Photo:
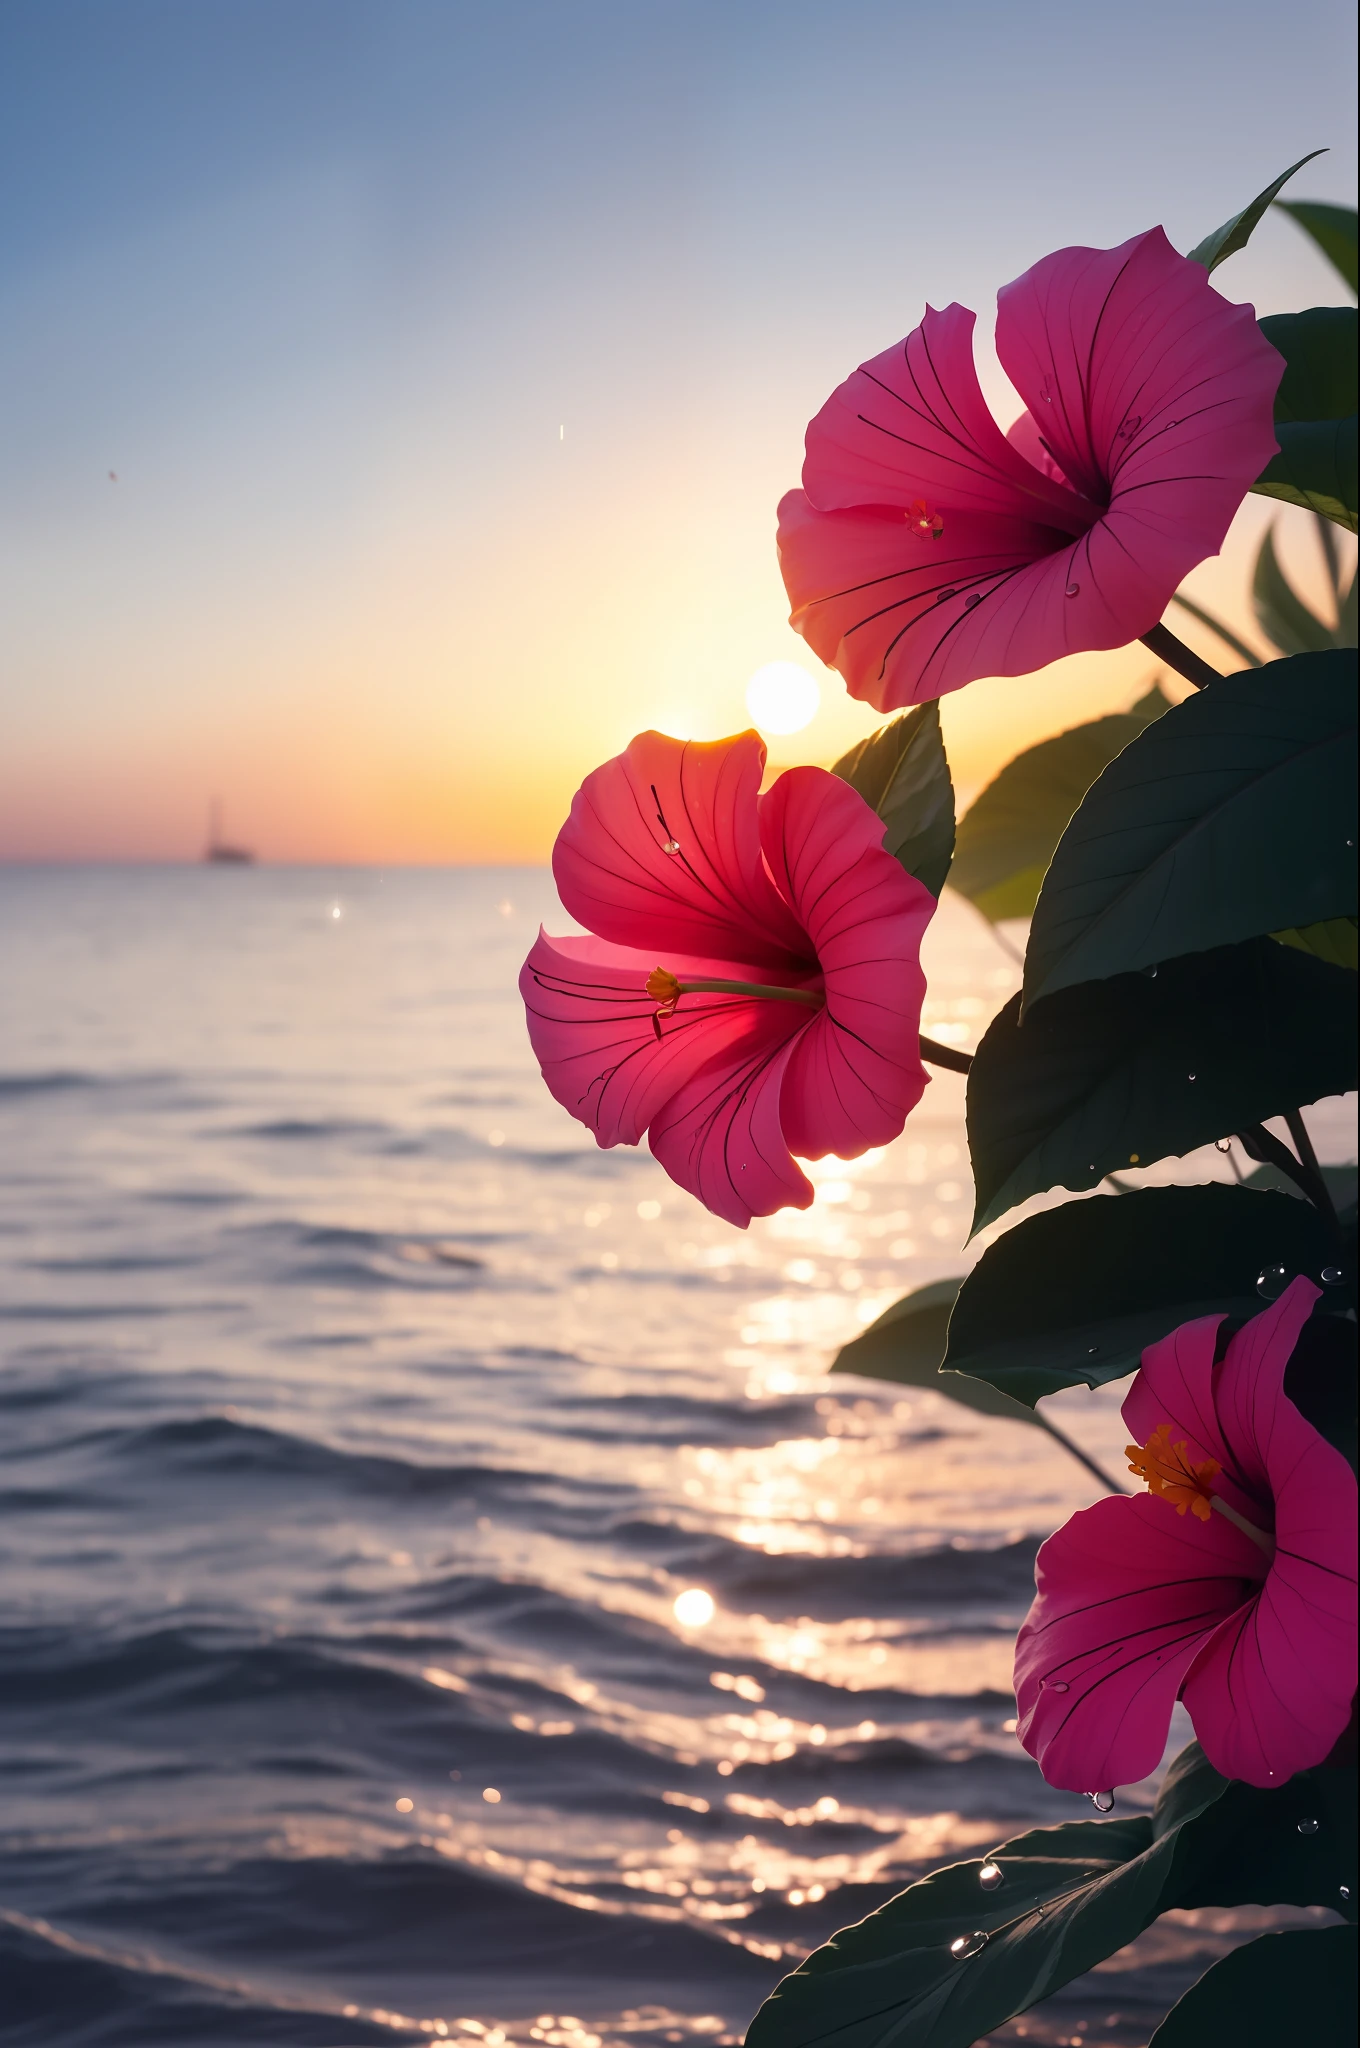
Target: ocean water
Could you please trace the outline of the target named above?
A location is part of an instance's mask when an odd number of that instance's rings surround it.
[[[960,1082],[939,1076],[899,1142],[862,1162],[818,1166],[816,1206],[736,1232],[710,1218],[641,1151],[603,1152],[546,1097],[525,1041],[514,976],[539,920],[566,928],[544,872],[0,870],[0,2041],[24,2048],[279,2043],[297,2048],[438,2038],[560,2048],[736,2041],[764,1994],[806,1950],[932,1866],[1090,1807],[1046,1788],[1014,1740],[1009,1660],[1041,1536],[1092,1496],[1089,1477],[1041,1434],[977,1417],[941,1398],[824,1374],[832,1351],[907,1287],[961,1270],[969,1201]],[[1190,1976],[1261,1916],[1183,1915],[995,2040],[1139,2042]],[[1015,965],[965,907],[947,898],[930,939],[927,1029],[965,1045],[1016,984]],[[1115,1392],[1060,1397],[1064,1425],[1116,1471],[1123,1437]],[[1341,1111],[1315,1123],[1333,1157],[1349,1144]],[[712,1619],[684,1625],[676,1597],[707,1591]],[[1228,1174],[1212,1151],[1178,1171]]]

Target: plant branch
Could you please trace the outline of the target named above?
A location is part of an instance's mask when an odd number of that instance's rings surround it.
[[[1315,1182],[1321,1199],[1319,1205],[1338,1232],[1340,1228],[1338,1215],[1300,1109],[1295,1108],[1285,1112],[1285,1120],[1292,1140],[1301,1162]]]
[[[1335,1211],[1320,1172],[1294,1156],[1284,1144],[1261,1124],[1245,1125],[1236,1135],[1248,1156],[1259,1163],[1270,1164],[1287,1177],[1312,1204],[1331,1220],[1335,1221]]]
[[[1093,1457],[1089,1455],[1046,1416],[1036,1409],[1033,1416],[1039,1425],[1095,1477],[1108,1493],[1115,1495],[1126,1495],[1128,1490],[1112,1478]]]
[[[1212,631],[1250,666],[1257,667],[1263,666],[1262,658],[1224,624],[1194,602],[1178,592],[1174,594],[1171,600]]]
[[[1221,674],[1184,644],[1164,624],[1159,624],[1141,637],[1142,643],[1158,658],[1197,688],[1203,688],[1214,681],[1222,679]]]
[[[919,1040],[919,1049],[922,1060],[948,1070],[966,1074],[972,1066],[972,1055],[945,1046],[922,1035]]]

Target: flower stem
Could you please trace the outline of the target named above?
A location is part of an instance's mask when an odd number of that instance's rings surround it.
[[[922,1060],[948,1070],[966,1074],[971,1068],[973,1056],[942,1045],[922,1035],[919,1040],[920,1056]]]
[[[1184,644],[1164,624],[1159,624],[1141,637],[1142,643],[1155,655],[1197,688],[1203,688],[1214,681],[1222,679],[1221,674]]]

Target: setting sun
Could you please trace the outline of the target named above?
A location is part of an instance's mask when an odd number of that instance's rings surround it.
[[[797,663],[778,661],[761,666],[751,677],[746,688],[746,706],[757,728],[766,733],[786,735],[802,730],[811,722],[820,707],[821,697],[820,684],[810,672]]]

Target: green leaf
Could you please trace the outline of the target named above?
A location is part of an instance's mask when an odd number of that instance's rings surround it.
[[[1297,1774],[1273,1790],[1232,1781],[1184,1846],[1176,1881],[1176,1904],[1181,1907],[1264,1905],[1329,1906],[1353,1921],[1356,1914],[1356,1769],[1325,1765]],[[1196,1742],[1175,1761],[1185,1770],[1187,1786],[1195,1781],[1202,1752]]]
[[[1060,989],[1271,932],[1356,913],[1355,657],[1335,650],[1293,657],[1223,678],[1173,708],[1130,743],[1090,789],[1057,847],[1036,908],[1025,959],[1026,1006]]]
[[[938,702],[931,702],[910,710],[862,740],[833,765],[833,772],[852,785],[885,822],[885,848],[938,898],[948,874],[954,846],[955,821],[953,788],[941,733]]]
[[[1357,919],[1351,917],[1326,920],[1306,927],[1281,930],[1270,935],[1280,944],[1303,951],[1332,964],[1357,972]]]
[[[1039,1427],[1087,1469],[1109,1492],[1118,1493],[1125,1489],[1048,1417],[985,1382],[957,1372],[942,1373],[949,1317],[963,1281],[952,1278],[927,1285],[899,1301],[839,1352],[830,1370],[929,1389],[977,1412]]]
[[[1014,758],[982,792],[959,823],[950,881],[990,922],[1032,914],[1045,873],[1064,829],[1096,777],[1136,736],[1170,707],[1156,685],[1128,712],[1106,716],[1071,729],[1031,747]]]
[[[983,1378],[1027,1405],[1068,1385],[1101,1385],[1135,1371],[1145,1348],[1188,1320],[1217,1312],[1245,1320],[1262,1308],[1256,1280],[1268,1266],[1317,1277],[1336,1255],[1328,1226],[1310,1204],[1289,1197],[1218,1185],[1145,1189],[1075,1201],[1023,1221],[987,1249],[965,1281],[950,1322],[945,1368]]]
[[[1199,262],[1210,272],[1230,256],[1245,246],[1253,230],[1285,184],[1305,164],[1326,150],[1316,150],[1297,162],[1279,176],[1246,207],[1205,238],[1189,252],[1189,260]]]
[[[1264,939],[1168,961],[1153,975],[1126,975],[1065,989],[1020,1016],[1017,996],[1001,1010],[980,1042],[968,1077],[967,1125],[976,1191],[975,1232],[1032,1196],[1057,1185],[1075,1191],[1092,1188],[1110,1172],[1180,1154],[1293,1108],[1357,1086],[1356,985],[1344,971]]]
[[[1148,1814],[1104,1822],[1086,1820],[1029,1832],[1007,1843],[991,1858],[1005,1874],[1000,1888],[984,1893],[979,1883],[980,1861],[968,1861],[932,1874],[815,1952],[766,2001],[745,2037],[749,2048],[967,2048],[1010,2015],[1027,2009],[1135,1937],[1160,1913],[1185,1831],[1224,1791],[1224,1780],[1205,1768],[1184,1781],[1181,1813],[1157,1836]],[[987,1937],[962,1957],[951,1952],[952,1943]]]
[[[1337,644],[1333,629],[1313,613],[1288,583],[1279,564],[1274,545],[1274,527],[1267,531],[1257,558],[1253,581],[1253,606],[1260,629],[1284,654],[1325,651]]]
[[[1285,359],[1286,369],[1275,401],[1275,427],[1280,449],[1252,488],[1258,493],[1307,507],[1355,532],[1357,521],[1357,310],[1349,307],[1316,307],[1297,314],[1270,316],[1259,322],[1264,335]]]
[[[1352,290],[1358,290],[1357,209],[1313,201],[1277,202],[1278,207],[1293,218],[1316,243]]]
[[[1286,1930],[1260,1936],[1220,1959],[1184,1994],[1152,2036],[1150,2048],[1203,2048],[1207,2041],[1231,2042],[1234,2048],[1276,2048],[1302,2034],[1309,2048],[1352,2048],[1357,2028],[1356,1931],[1348,1926]]]

